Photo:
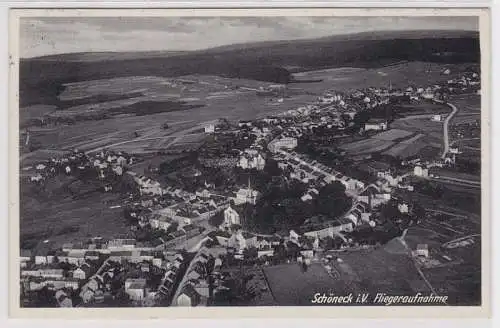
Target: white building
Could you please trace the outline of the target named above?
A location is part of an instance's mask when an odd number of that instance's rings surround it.
[[[260,194],[258,191],[254,190],[250,187],[248,188],[243,188],[239,189],[236,193],[236,195],[233,199],[236,205],[244,204],[245,203],[249,203],[255,205]]]
[[[127,279],[125,282],[125,291],[129,296],[131,300],[136,301],[141,301],[144,299],[145,295],[146,280],[144,279]]]
[[[428,177],[428,169],[423,167],[419,165],[418,165],[414,167],[414,174],[415,176],[424,177]]]
[[[165,216],[160,215],[156,215],[152,217],[151,217],[149,221],[150,224],[152,228],[156,229],[160,229],[166,231],[168,230],[172,223],[172,219]]]
[[[235,210],[230,206],[225,210],[224,211],[224,219],[223,226],[225,227],[229,227],[234,224],[239,225],[241,224],[240,217],[237,211]]]
[[[382,131],[387,130],[388,126],[387,120],[381,119],[372,119],[365,123],[364,130],[367,131],[373,130],[376,131]]]
[[[215,125],[213,124],[209,124],[205,126],[204,129],[205,133],[214,133],[215,131]]]
[[[442,118],[442,115],[438,114],[439,115],[433,115],[431,119],[433,121],[437,122],[441,122]]]
[[[270,151],[274,153],[278,151],[283,148],[288,149],[293,149],[298,146],[297,145],[297,139],[293,137],[281,137],[283,138],[278,138],[273,140],[268,144],[268,148]]]
[[[407,204],[403,203],[402,204],[398,204],[398,209],[400,212],[401,213],[405,214],[409,212],[409,208]]]
[[[415,255],[420,256],[427,257],[425,258],[429,257],[429,252],[428,245],[426,244],[418,244],[415,253]]]

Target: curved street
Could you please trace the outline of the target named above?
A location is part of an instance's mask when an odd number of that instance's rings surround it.
[[[447,116],[444,122],[443,136],[444,146],[443,152],[441,156],[442,159],[444,159],[449,151],[450,142],[449,141],[449,134],[448,130],[450,121],[453,117],[458,111],[458,108],[454,105],[450,103],[446,103],[451,109],[452,107],[452,112]]]

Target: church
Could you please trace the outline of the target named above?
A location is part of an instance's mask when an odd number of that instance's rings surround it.
[[[241,225],[240,216],[236,210],[231,207],[231,205],[229,205],[224,211],[224,220],[221,226],[222,229],[226,228],[230,228],[233,225]]]

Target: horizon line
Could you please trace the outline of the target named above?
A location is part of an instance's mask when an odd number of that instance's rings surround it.
[[[111,50],[97,51],[86,51],[64,52],[32,57],[23,57],[19,56],[19,59],[41,59],[56,56],[82,54],[95,54],[99,53],[108,54],[133,53],[147,53],[160,52],[169,53],[167,52],[176,53],[193,53],[202,51],[213,50],[229,46],[248,45],[252,44],[256,45],[268,43],[291,42],[296,41],[319,40],[333,37],[342,36],[357,35],[369,33],[388,33],[421,32],[466,32],[479,34],[481,31],[470,29],[427,29],[402,30],[384,30],[368,31],[349,33],[342,33],[313,38],[308,37],[291,39],[266,40],[258,41],[253,41],[237,43],[231,43],[205,48],[190,50],[160,50],[162,49],[154,50],[138,50],[116,51]]]

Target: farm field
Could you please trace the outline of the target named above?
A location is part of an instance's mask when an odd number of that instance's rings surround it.
[[[397,144],[393,147],[383,153],[383,154],[395,157],[403,158],[408,158],[417,155],[421,149],[425,148],[428,144],[425,139],[423,134],[418,134]]]
[[[450,113],[450,110],[448,106],[441,104],[428,101],[423,101],[425,102],[421,102],[409,104],[404,104],[396,105],[395,111],[396,115],[400,116],[415,115],[430,115],[429,117],[436,114],[446,115]]]
[[[406,158],[418,155],[431,157],[435,155],[431,148],[430,153],[428,147],[433,147],[438,148],[440,145],[435,138],[430,138],[423,133],[421,133],[425,127],[423,124],[421,130],[409,129],[410,131],[399,129],[392,129],[375,135],[369,138],[352,142],[341,146],[342,149],[351,154],[365,154],[379,152],[385,155],[402,158]],[[402,126],[402,124],[396,124],[398,127]]]
[[[449,102],[455,105],[459,110],[450,122],[450,124],[471,123],[477,120],[481,120],[481,99],[480,95],[471,94],[469,95],[454,95],[450,97]]]
[[[390,130],[382,132],[377,134],[372,137],[374,139],[388,141],[393,141],[397,139],[404,138],[409,136],[413,134],[412,133],[404,130],[394,129],[390,129]]]
[[[442,214],[446,212],[438,211],[424,220],[416,226],[410,228],[405,239],[408,245],[414,249],[417,244],[423,243],[428,244],[430,252],[430,259],[424,263],[422,270],[427,279],[438,294],[448,295],[451,305],[476,305],[480,303],[481,269],[480,225],[478,221],[472,219],[467,215],[457,214]],[[456,243],[449,243],[455,240],[460,241]]]
[[[202,128],[204,124],[220,118],[225,118],[229,120],[251,119],[271,115],[307,104],[315,98],[310,95],[295,95],[285,99],[283,103],[272,102],[267,97],[257,96],[255,91],[247,91],[241,92],[234,92],[230,97],[218,98],[212,98],[206,101],[205,106],[179,111],[166,112],[140,116],[119,116],[108,119],[89,121],[79,121],[72,125],[59,125],[54,127],[31,132],[30,137],[33,143],[38,143],[40,148],[61,149],[71,149],[76,148],[87,151],[96,148],[103,148],[113,144],[131,141],[137,137],[133,134],[136,130],[141,137],[148,138],[168,136],[175,133],[182,134],[189,129],[197,127]],[[135,147],[125,144],[120,145],[119,150],[143,152],[151,151],[148,147],[158,148],[159,145],[153,145],[152,140]],[[217,77],[198,76],[199,83],[204,86],[211,83],[202,80],[206,78],[209,82]],[[94,92],[90,82],[86,82],[86,86],[79,87],[85,90],[89,87]],[[168,123],[170,128],[166,130],[161,129],[164,123]],[[132,82],[129,88],[137,91]],[[75,92],[80,96],[82,91]],[[240,80],[235,80],[236,85]],[[123,79],[120,83],[125,83]]]
[[[351,154],[358,154],[378,152],[385,150],[393,146],[395,142],[385,140],[381,140],[372,138],[368,138],[360,141],[358,141],[341,146],[342,149]]]
[[[363,88],[374,87],[388,87],[390,83],[395,88],[406,88],[411,85],[416,86],[424,86],[433,85],[439,82],[445,82],[450,77],[441,73],[448,67],[455,72],[463,72],[469,65],[452,65],[434,63],[414,62],[404,62],[376,69],[350,68],[340,68],[324,70],[320,70],[296,73],[294,75],[298,80],[315,79],[324,79],[320,82],[304,83],[292,83],[290,87],[303,89],[305,91],[320,94],[326,89],[347,92]]]
[[[480,151],[481,147],[481,139],[479,138],[472,138],[468,139],[459,139],[452,142],[452,146],[457,146],[462,151],[468,150],[473,151]]]

